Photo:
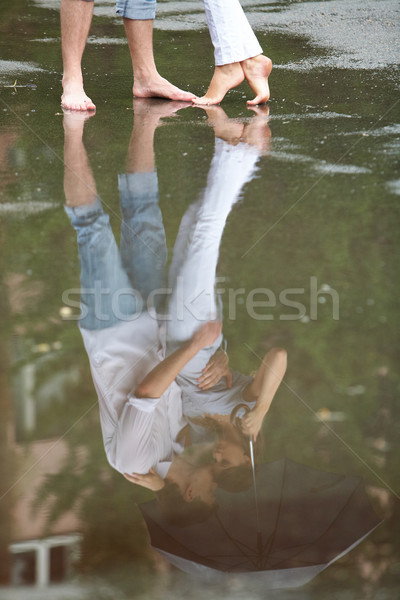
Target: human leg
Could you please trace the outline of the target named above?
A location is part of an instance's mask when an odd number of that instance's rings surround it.
[[[152,97],[159,97],[172,100],[189,102],[197,97],[193,94],[181,90],[172,84],[158,73],[154,60],[153,47],[153,18],[142,19],[134,18],[126,18],[124,15],[124,24],[132,61],[132,65],[134,78],[133,93],[135,97],[147,98]]]
[[[215,53],[215,71],[206,95],[202,98],[196,100],[196,104],[218,104],[223,98],[228,90],[240,84],[246,76],[250,85],[257,95],[251,104],[256,104],[268,100],[269,92],[267,80],[272,67],[271,61],[266,57],[262,56],[262,49],[242,9],[239,0],[203,0],[205,8],[207,21]]]
[[[133,319],[140,302],[132,287],[122,264],[120,254],[110,224],[108,215],[104,213],[97,192],[94,178],[83,142],[84,123],[90,114],[71,112],[64,115],[64,188],[66,200],[66,211],[76,232],[81,266],[81,310],[80,327],[87,329],[101,329],[109,327],[119,322]]]
[[[168,338],[172,343],[186,341],[192,336],[200,324],[216,316],[217,310],[215,298],[215,277],[221,239],[227,218],[245,183],[252,178],[259,155],[258,151],[243,144],[234,146],[217,138],[205,191],[196,203],[191,205],[182,220],[174,250],[170,271],[170,286],[173,290],[169,307]]]
[[[61,103],[64,108],[83,111],[90,110],[95,110],[95,105],[87,95],[84,90],[81,63],[92,18],[93,12],[93,1],[79,0],[61,0],[60,18],[61,26],[62,57],[63,63],[63,78],[62,80],[63,92],[61,99]]]
[[[148,301],[148,305],[161,309],[165,295],[165,265],[167,254],[165,236],[161,212],[158,203],[158,185],[155,161],[154,144],[154,135],[163,118],[172,116],[176,111],[189,105],[183,102],[166,102],[162,100],[133,98],[133,127],[126,160],[126,172],[119,176],[119,187],[123,220],[121,228],[121,254],[124,267],[135,289],[139,290],[143,298]]]

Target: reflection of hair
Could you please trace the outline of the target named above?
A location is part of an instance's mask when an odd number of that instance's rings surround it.
[[[249,437],[243,433],[239,428],[229,423],[224,422],[220,422],[213,418],[208,416],[207,416],[198,421],[196,421],[209,431],[213,431],[221,440],[225,440],[234,444],[240,445],[243,450],[244,454],[250,458],[250,452]],[[253,444],[255,461],[259,462],[262,456],[264,448],[264,441],[261,431],[257,437],[256,441]]]
[[[226,491],[235,493],[250,489],[253,484],[252,471],[248,465],[240,465],[220,471],[216,477],[216,482],[218,487]]]
[[[179,486],[175,483],[166,479],[164,488],[157,492],[157,498],[160,510],[165,519],[173,526],[184,527],[198,523],[204,522],[215,510],[215,505],[209,505],[198,498],[194,498],[192,502],[187,502],[184,498],[180,490]]]

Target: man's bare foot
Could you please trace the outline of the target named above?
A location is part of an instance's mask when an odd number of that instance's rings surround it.
[[[247,104],[251,105],[255,105],[267,102],[269,100],[270,94],[268,82],[268,78],[272,69],[272,61],[267,57],[261,54],[255,57],[250,58],[240,63],[246,78],[251,88],[255,92],[256,96],[253,100],[247,101]]]
[[[61,108],[78,111],[92,111],[96,110],[96,106],[86,94],[84,90],[82,82],[74,81],[67,82],[63,79],[63,93],[61,97]]]
[[[63,108],[63,126],[65,132],[70,132],[82,131],[83,133],[84,123],[90,118],[95,115],[95,111],[79,111],[71,109],[67,109]]]
[[[158,74],[150,79],[141,78],[137,76],[134,77],[133,94],[135,98],[163,98],[176,101],[190,102],[197,97],[193,94],[182,90],[172,84],[167,79],[163,78]]]
[[[133,111],[135,117],[154,118],[160,119],[175,116],[175,113],[179,110],[190,107],[187,102],[181,101],[171,101],[169,102],[164,99],[156,98],[139,98],[135,97],[133,100]]]
[[[194,100],[194,104],[201,105],[208,105],[219,104],[229,90],[239,85],[244,79],[244,73],[240,63],[233,63],[216,67],[209,88],[205,96]]]

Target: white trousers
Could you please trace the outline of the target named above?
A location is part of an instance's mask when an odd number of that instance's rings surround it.
[[[214,47],[215,61],[216,66],[237,62],[256,56],[262,53],[262,49],[246,17],[240,4],[239,0],[203,0],[205,9],[206,17],[211,38]]]
[[[220,139],[216,139],[214,156],[211,163],[206,186],[201,198],[189,207],[182,220],[175,245],[169,275],[169,284],[173,291],[169,305],[169,318],[167,326],[167,336],[168,342],[179,346],[182,342],[187,341],[202,324],[218,316],[215,294],[215,282],[220,243],[227,219],[232,207],[239,198],[243,187],[254,175],[259,154],[257,149],[242,142],[234,146]]]

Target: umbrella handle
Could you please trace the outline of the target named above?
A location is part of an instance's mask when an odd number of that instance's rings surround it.
[[[247,404],[241,403],[234,407],[234,408],[231,413],[230,418],[230,422],[237,428],[239,428],[237,421],[240,420],[237,416],[237,414],[240,410],[244,410],[246,414],[251,411],[251,410]],[[251,436],[251,441],[255,442],[255,436]]]
[[[243,403],[241,403],[234,407],[234,408],[231,413],[230,418],[231,423],[234,424],[235,424],[235,422],[237,415],[238,412],[243,409],[245,412],[246,413],[250,412],[250,410],[249,406]]]

